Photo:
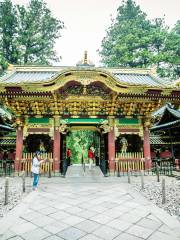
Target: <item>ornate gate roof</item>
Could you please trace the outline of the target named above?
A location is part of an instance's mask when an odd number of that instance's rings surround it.
[[[120,69],[112,68],[98,68],[92,67],[94,68],[84,67],[53,67],[31,66],[15,66],[11,72],[7,72],[0,80],[0,86],[20,86],[23,84],[29,85],[36,84],[44,84],[51,83],[58,80],[62,82],[62,78],[66,78],[67,76],[74,75],[84,78],[86,74],[88,78],[96,76],[96,77],[101,76],[101,77],[114,79],[115,83],[125,86],[140,86],[158,88],[171,88],[176,87],[174,83],[166,79],[161,79],[157,77],[152,69],[124,69],[118,68]]]
[[[92,65],[84,64],[75,67],[39,66],[15,66],[2,77],[0,79],[0,101],[18,115],[46,115],[51,116],[55,115],[68,116],[126,116],[130,117],[139,116],[150,116],[151,112],[162,106],[166,102],[172,102],[178,106],[180,102],[180,89],[176,82],[158,78],[154,69],[143,69],[111,68],[97,68]]]

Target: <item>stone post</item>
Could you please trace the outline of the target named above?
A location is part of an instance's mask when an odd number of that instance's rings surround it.
[[[165,204],[166,202],[166,195],[165,184],[165,180],[163,177],[162,182],[162,204]]]
[[[5,179],[5,196],[4,205],[7,205],[8,204],[9,190],[9,179],[7,176]]]
[[[142,170],[140,171],[141,177],[141,190],[145,189],[144,188],[144,175]]]

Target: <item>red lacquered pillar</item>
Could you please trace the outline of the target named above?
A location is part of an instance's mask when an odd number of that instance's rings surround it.
[[[21,162],[22,158],[23,148],[23,127],[21,127],[19,126],[16,131],[16,150],[15,165],[15,171],[17,171],[21,170],[20,167]]]
[[[111,126],[111,129],[109,133],[108,131],[108,154],[109,166],[110,170],[114,170],[115,166],[115,137],[114,130]]]
[[[152,164],[151,159],[150,144],[149,131],[148,127],[144,127],[144,153],[145,163],[145,167],[146,169],[150,169]]]
[[[59,171],[60,165],[60,140],[61,140],[59,129],[56,129],[55,127],[54,132],[54,137],[53,152],[54,168],[55,171]]]

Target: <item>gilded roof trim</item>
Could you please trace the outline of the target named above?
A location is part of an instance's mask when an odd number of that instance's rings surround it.
[[[42,92],[43,91],[54,91],[60,87],[64,86],[67,82],[73,80],[79,82],[84,85],[88,85],[89,83],[99,81],[107,85],[111,89],[116,92],[120,92],[127,93],[131,92],[144,93],[149,89],[156,90],[162,90],[168,93],[177,88],[175,88],[173,84],[169,85],[161,83],[158,78],[153,75],[151,69],[123,69],[125,68],[119,69],[114,68],[109,69],[89,67],[88,68],[82,67],[53,67],[45,66],[47,67],[31,66],[15,66],[15,69],[7,75],[3,76],[0,80],[0,89],[5,91],[5,87],[22,87],[23,90],[33,91],[34,90]],[[6,83],[7,79],[8,79],[18,72],[25,73],[29,72],[33,74],[33,72],[44,73],[50,73],[50,72],[54,73],[53,77],[46,79],[42,81],[31,82],[23,81],[23,80],[18,83]],[[121,81],[118,77],[113,74],[139,74],[142,76],[148,76],[152,78],[155,82],[160,85],[155,86],[151,86],[145,83],[143,84],[135,84]],[[138,86],[138,91],[136,90]]]

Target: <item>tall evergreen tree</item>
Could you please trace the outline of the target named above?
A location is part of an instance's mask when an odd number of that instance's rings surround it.
[[[166,42],[168,35],[168,28],[165,24],[164,19],[160,18],[157,18],[152,21],[151,22],[151,27],[149,36],[150,40],[149,50],[152,54],[152,60],[153,64],[157,64],[157,68],[158,67],[166,60],[166,55],[164,51],[165,50]]]
[[[158,18],[152,21],[150,21],[146,18],[146,14],[142,12],[139,6],[132,0],[126,0],[118,9],[118,13],[116,19],[112,23],[110,27],[107,31],[106,35],[102,42],[100,54],[102,58],[102,62],[107,66],[112,67],[124,66],[131,67],[150,67],[153,65],[157,65],[158,72],[160,76],[165,77],[169,77],[176,78],[179,76],[180,56],[180,21],[178,21],[174,29],[170,30],[168,28],[164,23],[164,19]]]
[[[16,64],[47,64],[58,59],[54,50],[55,41],[60,35],[60,30],[64,27],[64,23],[52,16],[52,14],[43,0],[31,0],[27,8],[25,6],[15,5],[12,4],[11,0],[5,0],[0,7],[0,62],[1,66],[6,67],[7,63]]]
[[[18,31],[17,12],[11,1],[12,0],[4,0],[6,1],[0,3],[0,62],[3,67],[7,67],[7,62],[13,63],[13,64],[18,62],[19,52],[17,39]]]
[[[166,77],[175,78],[175,79],[180,77],[180,20],[178,20],[174,28],[170,31],[169,32],[166,39],[164,53],[166,57],[164,61],[164,62],[160,68],[161,75]]]
[[[140,7],[136,5],[134,1],[128,0],[123,2],[123,5],[118,8],[118,13],[115,21],[113,21],[110,27],[107,31],[107,36],[103,39],[100,54],[102,57],[102,62],[108,66],[119,66],[140,67],[144,67],[148,66],[151,62],[150,52],[148,50],[150,43],[149,35],[150,35],[151,24],[149,20],[146,19],[146,14],[141,11]]]
[[[55,40],[60,37],[59,30],[63,28],[64,26],[63,22],[60,21],[53,17],[50,10],[47,7],[46,3],[42,0],[31,0],[29,5],[27,9],[23,6],[18,6],[19,24],[19,41],[21,48],[21,53],[22,57],[21,60],[23,64],[31,63],[48,64],[50,60],[57,60],[56,54],[54,48]]]

